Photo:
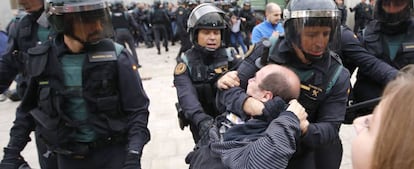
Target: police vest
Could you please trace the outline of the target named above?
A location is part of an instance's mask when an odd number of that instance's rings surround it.
[[[216,109],[215,98],[217,90],[215,84],[219,77],[231,69],[234,69],[241,60],[237,58],[234,49],[230,48],[220,48],[218,52],[217,56],[207,56],[212,58],[210,63],[205,63],[199,53],[198,54],[192,50],[182,54],[181,58],[186,65],[189,71],[190,77],[197,92],[198,98],[202,106],[206,113],[214,117],[215,117],[221,113]]]
[[[113,12],[112,15],[112,22],[114,29],[117,29],[122,28],[129,29],[129,24],[128,19],[130,19],[128,15],[124,12],[118,11],[120,12]]]
[[[344,68],[339,57],[336,53],[332,52],[327,53],[322,57],[327,57],[330,61],[329,69],[327,74],[325,75],[313,69],[303,68],[298,67],[282,62],[280,62],[278,56],[285,57],[282,53],[279,52],[278,47],[281,41],[276,42],[272,43],[271,49],[268,60],[270,62],[282,65],[287,67],[297,74],[301,82],[301,88],[300,95],[298,100],[301,104],[306,110],[309,115],[309,118],[311,121],[317,118],[316,113],[319,107],[320,103],[324,101],[329,94],[332,88],[335,84]],[[290,57],[292,56],[285,56]]]
[[[398,48],[395,58],[390,58],[388,46],[384,46],[384,42],[385,40],[384,36],[380,31],[380,22],[374,21],[368,24],[366,29],[364,29],[362,39],[365,46],[364,46],[368,51],[368,52],[372,54],[396,68],[399,69],[409,64],[413,64],[414,62],[414,21],[412,21],[408,28],[406,33],[398,40],[402,43]]]
[[[29,111],[37,123],[36,130],[42,139],[52,150],[74,140],[77,130],[82,126],[90,126],[97,135],[97,139],[127,132],[127,116],[124,112],[120,111],[119,96],[117,81],[118,72],[117,67],[117,59],[123,47],[108,40],[103,40],[98,44],[89,48],[91,52],[86,53],[84,64],[82,71],[82,92],[70,91],[65,90],[63,83],[62,71],[60,67],[59,58],[63,54],[52,46],[50,41],[42,45],[32,48],[28,51],[29,57],[27,68],[31,81],[31,87],[25,97],[32,99],[37,99],[35,108]],[[66,114],[62,106],[65,99],[72,96],[82,96],[86,103],[86,107],[89,118],[84,121],[74,121]]]

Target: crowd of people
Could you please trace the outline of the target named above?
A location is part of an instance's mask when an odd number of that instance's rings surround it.
[[[143,67],[137,47],[142,43],[149,48],[156,47],[157,54],[161,54],[161,44],[168,53],[168,45],[180,42],[181,46],[176,58],[177,64],[174,71],[174,85],[177,91],[178,102],[176,106],[181,129],[188,125],[193,137],[194,148],[185,159],[190,168],[199,169],[255,168],[266,169],[280,168],[299,169],[336,169],[340,167],[343,151],[339,131],[342,124],[353,122],[358,134],[352,145],[354,169],[414,168],[414,161],[409,159],[414,153],[410,140],[411,135],[408,129],[412,126],[414,107],[410,104],[414,98],[413,4],[413,0],[377,0],[367,4],[364,0],[350,11],[356,13],[356,22],[353,32],[346,24],[347,9],[342,0],[289,0],[283,10],[278,4],[271,2],[265,6],[265,19],[258,24],[250,1],[208,1],[178,0],[178,7],[171,3],[155,0],[153,4],[137,3],[126,5],[121,1],[115,1],[109,4],[102,0],[17,0],[25,13],[11,21],[7,32],[8,40],[0,59],[0,92],[6,92],[13,81],[17,80],[17,90],[15,96],[21,100],[0,165],[0,169],[12,169],[29,168],[28,164],[20,154],[30,140],[30,133],[34,131],[40,167],[44,169],[102,168],[119,169],[141,169],[142,149],[151,138],[148,123],[150,98],[146,95],[138,69]],[[358,68],[356,84],[351,85],[350,76]]]

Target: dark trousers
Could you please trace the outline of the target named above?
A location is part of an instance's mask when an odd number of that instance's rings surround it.
[[[129,30],[125,28],[119,28],[115,30],[115,41],[120,44],[125,46],[125,43],[127,43],[133,56],[133,58],[135,63],[133,64],[139,65],[138,57],[136,51],[136,47],[134,41],[134,39],[130,31],[131,30]]]
[[[341,164],[343,152],[342,144],[340,140],[338,139],[332,144],[327,145],[319,147],[315,152],[315,164],[317,169],[339,169]]]
[[[143,40],[147,47],[151,47],[153,46],[153,42],[152,38],[150,34],[151,34],[151,32],[145,24],[146,23],[143,23],[139,25],[139,29],[138,30],[141,37],[142,35]]]
[[[163,45],[166,49],[167,51],[168,47],[168,35],[167,30],[164,24],[154,24],[152,28],[153,28],[153,31],[155,40],[155,44],[157,48],[157,49],[160,53],[160,42],[162,36],[163,41]]]
[[[61,169],[122,169],[126,158],[126,145],[120,144],[114,145],[108,145],[103,147],[90,150],[88,154],[83,157],[85,158],[78,158],[61,154],[57,154],[58,168]]]
[[[366,20],[364,19],[356,19],[355,22],[354,29],[354,33],[356,34],[361,30],[365,28]]]

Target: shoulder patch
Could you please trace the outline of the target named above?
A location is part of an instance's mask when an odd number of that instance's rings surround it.
[[[246,58],[250,56],[253,51],[255,47],[255,44],[254,44],[250,46],[249,50],[245,53],[244,58]]]
[[[175,68],[174,75],[180,75],[184,73],[186,71],[187,67],[184,63],[180,63],[178,64],[177,64]]]

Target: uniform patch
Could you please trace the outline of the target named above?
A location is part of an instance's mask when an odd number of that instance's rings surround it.
[[[228,66],[226,65],[222,66],[221,66],[215,69],[214,70],[216,74],[220,74],[224,72],[227,72],[228,70]]]
[[[254,44],[250,46],[248,51],[245,53],[244,58],[246,58],[250,56],[253,51],[255,47],[255,44]]]
[[[183,15],[183,11],[179,11],[178,15],[179,13],[179,15]]]
[[[180,63],[178,64],[177,64],[175,68],[174,75],[180,75],[184,73],[186,71],[187,67],[184,63]]]
[[[98,62],[113,61],[117,60],[117,56],[116,58],[115,52],[111,51],[107,52],[101,52],[93,53],[89,55],[88,56],[90,62]]]

